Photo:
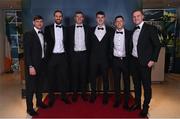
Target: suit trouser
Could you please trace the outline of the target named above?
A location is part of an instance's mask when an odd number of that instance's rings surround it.
[[[115,100],[118,101],[120,100],[120,96],[121,84],[121,75],[122,73],[124,84],[124,92],[125,98],[125,102],[127,105],[129,100],[130,94],[130,83],[129,70],[129,66],[128,62],[129,63],[127,58],[122,58],[114,57],[113,60],[112,69],[114,82],[115,94]]]
[[[144,97],[143,108],[147,108],[148,107],[152,96],[151,81],[151,68],[147,67],[149,66],[144,66],[140,64],[138,59],[134,57],[132,57],[131,60],[131,68],[133,80],[135,92],[135,102],[139,104],[141,104],[141,90],[142,92],[141,88],[141,84],[143,85],[144,93]]]
[[[96,94],[97,89],[95,88],[97,87],[96,80],[97,76],[100,74],[101,77],[102,75],[103,83],[103,89],[104,95],[108,95],[107,94],[109,90],[109,86],[108,73],[108,65],[107,61],[99,59],[100,60],[93,58],[95,59],[91,59],[90,64],[90,72],[89,76],[91,85],[92,94]]]
[[[36,96],[37,104],[43,103],[42,102],[42,83],[43,83],[42,79],[43,81],[42,77],[45,78],[43,77],[44,73],[44,62],[43,59],[40,65],[41,68],[40,69],[36,69],[35,67],[37,75],[35,76],[31,76],[29,75],[29,71],[28,67],[26,71],[27,76],[26,81],[26,98],[27,110],[32,110],[33,108],[33,101],[32,103],[33,97],[34,92]]]
[[[87,76],[88,62],[88,58],[87,54],[88,55],[86,51],[81,51],[79,52],[73,52],[72,56],[71,57],[71,62],[72,76],[72,80],[73,92],[76,93],[77,93],[77,92],[79,88],[80,86],[80,88],[83,94],[84,93],[86,92],[87,84]]]
[[[64,95],[65,97],[65,94],[68,90],[68,66],[67,55],[64,53],[58,53],[56,54],[52,54],[50,61],[49,59],[48,68],[48,72],[49,88],[49,96],[50,100],[54,98],[54,93],[56,89],[54,88],[57,86],[58,91],[62,92],[61,93],[62,99]]]

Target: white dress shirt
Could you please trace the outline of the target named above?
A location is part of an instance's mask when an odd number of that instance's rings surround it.
[[[126,56],[125,45],[125,32],[124,28],[120,30],[116,30],[116,32],[115,32],[114,37],[113,44],[114,42],[113,54],[114,56],[119,57],[125,57]],[[122,34],[120,33],[116,33],[117,32],[122,32]]]
[[[96,25],[95,34],[99,41],[100,42],[104,36],[106,32],[106,30],[105,25],[101,26],[97,26]],[[98,28],[103,28],[103,30],[98,30]]]
[[[62,27],[60,28],[55,26],[58,24],[54,23],[54,27],[55,39],[55,43],[53,51],[53,53],[63,53],[64,51],[63,37],[63,28]]]
[[[136,29],[133,34],[133,47],[132,54],[133,56],[138,58],[137,47],[139,37],[142,27],[144,23],[145,22],[142,22],[138,25],[136,25],[140,27],[140,29]]]
[[[42,52],[42,58],[44,58],[44,37],[42,33],[38,33],[40,30],[41,32],[41,29],[37,29],[35,26],[34,29],[36,32],[39,38],[41,46]]]
[[[74,51],[85,51],[86,50],[85,41],[85,33],[84,29],[83,24],[76,24],[75,27],[75,34],[74,39],[75,37],[74,42],[75,40],[74,47]],[[78,26],[83,26],[81,27],[76,27]]]

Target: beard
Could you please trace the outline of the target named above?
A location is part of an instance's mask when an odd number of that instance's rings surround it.
[[[61,24],[62,21],[60,20],[55,20],[56,25],[57,24]]]

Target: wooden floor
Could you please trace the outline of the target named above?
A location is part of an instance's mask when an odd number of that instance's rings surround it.
[[[166,74],[165,77],[165,81],[161,83],[154,83],[152,84],[153,90],[153,96],[151,101],[150,108],[149,118],[180,118],[180,74]],[[21,98],[21,95],[22,83],[20,79],[19,73],[14,73],[12,74],[4,74],[0,75],[0,118],[6,118],[4,117],[15,118],[30,118],[30,116],[26,114],[26,109],[25,100]]]

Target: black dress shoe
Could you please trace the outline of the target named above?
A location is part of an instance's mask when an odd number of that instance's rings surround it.
[[[143,111],[143,109],[140,113],[140,117],[145,118],[147,118],[148,111]]]
[[[54,107],[53,106],[55,102],[55,100],[50,100],[48,103],[49,108],[50,107]]]
[[[108,104],[109,98],[108,100],[108,96],[104,96],[106,97],[103,97],[103,103],[104,105]]]
[[[37,116],[38,114],[33,108],[32,110],[28,110],[27,113],[31,116]]]
[[[78,96],[78,94],[73,94],[72,97],[72,102],[77,102]]]
[[[141,104],[138,104],[137,103],[133,104],[130,108],[130,111],[134,111],[138,109],[141,109]]]
[[[60,99],[66,104],[71,104],[71,102],[67,99],[69,98],[65,97]]]
[[[114,108],[118,108],[120,106],[120,102],[119,101],[115,101],[115,103],[113,105]]]
[[[96,99],[96,95],[94,94],[93,93],[90,97],[90,98],[89,102],[92,103],[94,103]]]
[[[44,109],[48,108],[48,105],[47,105],[42,102],[38,104],[37,102],[37,107],[43,108]]]
[[[88,101],[87,95],[86,94],[82,94],[81,97],[83,100],[84,101]]]
[[[53,107],[53,106],[55,102],[56,98],[55,94],[50,94],[48,95],[49,99],[48,104],[49,107]]]
[[[124,104],[123,106],[123,110],[124,109],[129,111],[130,109],[129,105],[128,104]]]
[[[146,118],[148,113],[149,106],[143,106],[143,108],[141,112],[140,111],[140,115],[142,118]]]

